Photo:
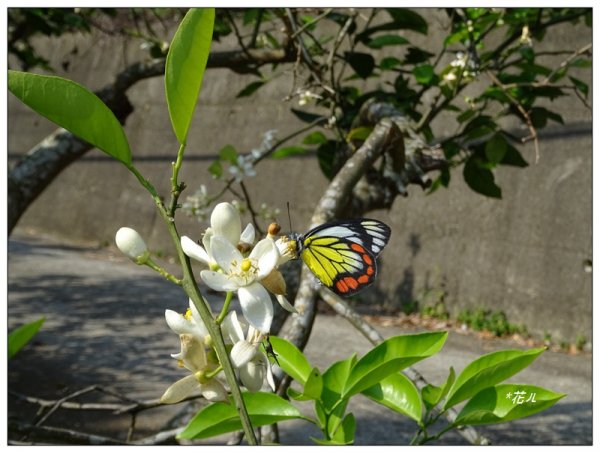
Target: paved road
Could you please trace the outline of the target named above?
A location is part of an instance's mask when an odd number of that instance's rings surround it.
[[[139,399],[158,398],[167,386],[183,375],[169,355],[179,349],[178,339],[164,323],[164,309],[169,308],[183,312],[188,301],[180,289],[147,269],[136,266],[112,250],[67,245],[48,238],[41,239],[21,234],[10,238],[8,245],[8,330],[44,315],[46,322],[34,342],[9,362],[8,384],[10,390],[37,397],[56,399],[93,384]],[[510,445],[526,444],[549,445],[565,444],[590,445],[592,441],[592,357],[546,352],[531,366],[510,381],[540,385],[569,395],[550,410],[524,420],[477,429],[495,444]],[[356,443],[360,445],[407,444],[416,427],[413,423],[361,397],[351,400],[350,407],[357,419]],[[354,352],[361,354],[371,347],[343,318],[319,315],[306,351],[311,362],[321,368]],[[480,340],[474,336],[451,333],[441,354],[414,366],[432,383],[441,384],[450,365],[458,371],[479,355],[496,349],[517,347],[508,340]],[[124,439],[129,418],[103,413],[82,413],[78,411],[61,411],[48,420],[48,424]],[[162,428],[181,408],[177,406],[152,410],[137,417],[137,439]],[[284,444],[309,444],[308,435],[319,436],[306,422],[281,423],[281,439]],[[35,413],[35,407],[9,396],[9,416],[10,420],[31,421]],[[451,432],[440,444],[463,444],[465,439]],[[385,337],[407,332],[397,327],[379,328]],[[115,401],[109,397],[96,394],[85,397],[89,400]],[[302,408],[310,413],[310,405]]]

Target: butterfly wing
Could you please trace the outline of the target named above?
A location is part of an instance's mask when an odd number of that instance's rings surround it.
[[[371,284],[377,275],[376,259],[389,239],[391,231],[388,226],[378,221],[370,219],[331,222],[318,226],[299,238],[301,250],[300,256],[309,268],[322,283],[337,294],[346,297],[357,293]]]

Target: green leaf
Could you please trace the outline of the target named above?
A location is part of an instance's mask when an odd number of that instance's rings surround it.
[[[374,401],[387,407],[398,413],[405,415],[418,422],[420,422],[422,415],[422,405],[421,398],[417,389],[410,379],[401,373],[396,373],[387,377],[375,385],[364,390],[362,393]]]
[[[11,92],[24,103],[41,115],[63,128],[86,141],[128,166],[131,164],[131,151],[123,128],[113,113],[95,94],[73,81],[58,77],[33,74],[8,70],[8,87]]]
[[[371,126],[368,127],[364,126],[362,127],[358,127],[353,129],[349,131],[346,137],[346,141],[349,142],[353,140],[359,140],[363,141],[366,140],[373,130],[374,128]]]
[[[8,357],[11,358],[27,344],[38,331],[45,321],[45,316],[37,320],[18,327],[8,334]]]
[[[356,427],[356,420],[353,414],[349,412],[344,418],[341,424],[338,428],[333,434],[332,438],[335,443],[339,445],[349,445],[354,442]]]
[[[340,401],[343,390],[346,384],[352,368],[356,362],[356,356],[354,353],[353,355],[344,360],[339,361],[331,365],[323,374],[323,387],[322,396],[323,408],[328,412]]]
[[[325,116],[304,111],[292,108],[291,107],[291,112],[298,118],[302,121],[307,123],[320,122],[325,122],[328,120]]]
[[[503,159],[499,164],[514,166],[522,168],[527,167],[528,165],[527,161],[525,161],[521,154],[515,147],[510,144],[507,144],[506,152]]]
[[[301,393],[289,387],[287,391],[289,397],[295,400],[299,401],[316,400],[320,400],[322,392],[323,386],[323,379],[321,374],[319,370],[315,367],[311,372]]]
[[[581,80],[571,76],[569,76],[569,78],[576,88],[579,91],[583,94],[585,98],[587,98],[589,89],[587,84],[582,81]]]
[[[238,154],[237,151],[232,145],[228,144],[223,147],[219,152],[219,156],[221,160],[226,161],[232,164],[232,165],[236,165],[237,163]]]
[[[396,29],[408,29],[426,35],[428,31],[428,25],[422,16],[407,8],[386,8],[386,10],[393,20],[393,23]]]
[[[169,113],[174,131],[179,143],[185,144],[200,90],[209,55],[215,16],[214,8],[193,8],[188,11],[179,26],[171,43],[165,65],[165,90]]]
[[[435,75],[433,66],[428,64],[426,64],[417,66],[413,69],[413,73],[417,82],[423,85],[427,85],[431,82]]]
[[[342,397],[349,397],[366,389],[385,379],[386,377],[403,369],[438,352],[443,345],[447,337],[447,332],[432,332],[419,334],[395,336],[386,340],[363,356],[352,369],[342,393]]]
[[[466,161],[463,170],[463,176],[466,183],[473,191],[492,198],[501,198],[501,189],[495,183],[494,176],[491,170],[480,166],[478,157],[474,155]]]
[[[299,146],[290,146],[288,147],[280,148],[276,150],[272,153],[270,157],[276,159],[284,158],[295,155],[306,154],[307,149]]]
[[[364,79],[368,78],[372,73],[375,66],[375,61],[372,55],[367,53],[355,52],[345,52],[345,59],[356,73],[360,77]]]
[[[215,160],[209,165],[208,170],[215,179],[218,179],[222,177],[223,173],[223,169],[221,164],[219,160]]]
[[[401,62],[398,58],[392,57],[384,57],[379,64],[379,68],[383,70],[386,70],[391,69],[401,64]]]
[[[178,438],[187,439],[201,439],[211,437],[243,429],[234,401],[231,397],[229,403],[221,402],[213,403],[199,411],[179,435]],[[292,419],[304,418],[300,412],[289,402],[277,395],[270,393],[260,392],[250,393],[245,391],[242,395],[252,426],[258,427]]]
[[[329,179],[333,178],[334,174],[334,164],[335,158],[337,151],[337,143],[333,140],[328,140],[327,142],[319,146],[317,150],[317,156],[320,168],[325,176]]]
[[[387,46],[408,44],[409,42],[407,39],[401,36],[397,35],[384,35],[371,39],[366,45],[371,48],[378,49]]]
[[[327,138],[326,137],[322,132],[318,131],[314,131],[308,135],[303,139],[302,143],[308,145],[319,145],[327,142]]]
[[[482,356],[472,362],[460,373],[449,392],[448,396],[444,405],[444,409],[451,407],[471,397],[485,388],[493,386],[507,379],[528,366],[546,349],[544,348],[524,350],[504,350],[490,353]]]
[[[566,395],[535,386],[514,384],[502,384],[482,390],[470,399],[457,416],[453,426],[466,425],[476,425],[506,422],[535,414],[552,406]]]
[[[313,369],[304,355],[297,347],[288,341],[282,338],[274,336],[270,336],[269,338],[274,351],[276,354],[278,359],[279,365],[285,373],[304,386],[311,375]]]
[[[507,147],[507,142],[503,135],[499,133],[495,133],[488,141],[485,146],[485,154],[488,160],[493,163],[497,164],[502,161],[506,153]]]
[[[266,83],[265,81],[261,80],[257,81],[255,81],[250,83],[246,87],[241,90],[240,90],[236,96],[236,98],[246,97],[251,95],[255,92]]]
[[[450,367],[450,371],[447,379],[443,387],[438,387],[431,384],[427,384],[421,391],[422,397],[424,402],[428,409],[435,407],[448,393],[455,380],[456,376],[455,372],[453,367]]]

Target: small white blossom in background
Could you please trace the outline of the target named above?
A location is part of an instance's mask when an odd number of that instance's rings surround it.
[[[520,43],[525,46],[532,47],[532,41],[529,28],[528,25],[525,25],[522,30],[522,34],[520,38]]]
[[[191,217],[196,217],[199,222],[205,221],[209,218],[210,204],[211,200],[206,187],[203,183],[193,194],[186,197],[186,199],[182,205],[182,208],[187,215]]]
[[[310,90],[305,90],[299,94],[298,100],[298,104],[301,106],[305,105],[311,102],[312,100],[317,99],[322,99],[322,96],[319,95],[311,92]]]
[[[115,241],[119,250],[133,261],[138,263],[149,256],[149,252],[145,242],[139,234],[138,232],[131,228],[123,227],[116,232]]]
[[[235,179],[236,182],[241,182],[244,178],[257,176],[254,167],[255,162],[271,149],[275,141],[277,130],[268,130],[263,134],[262,141],[258,148],[254,148],[249,153],[238,155],[235,164],[230,166],[228,170]]]

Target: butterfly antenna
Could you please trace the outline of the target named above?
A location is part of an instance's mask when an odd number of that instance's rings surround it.
[[[289,230],[291,233],[292,229],[292,226],[290,210],[290,206],[289,202],[290,201],[286,202],[287,208],[288,218],[289,226]]]

